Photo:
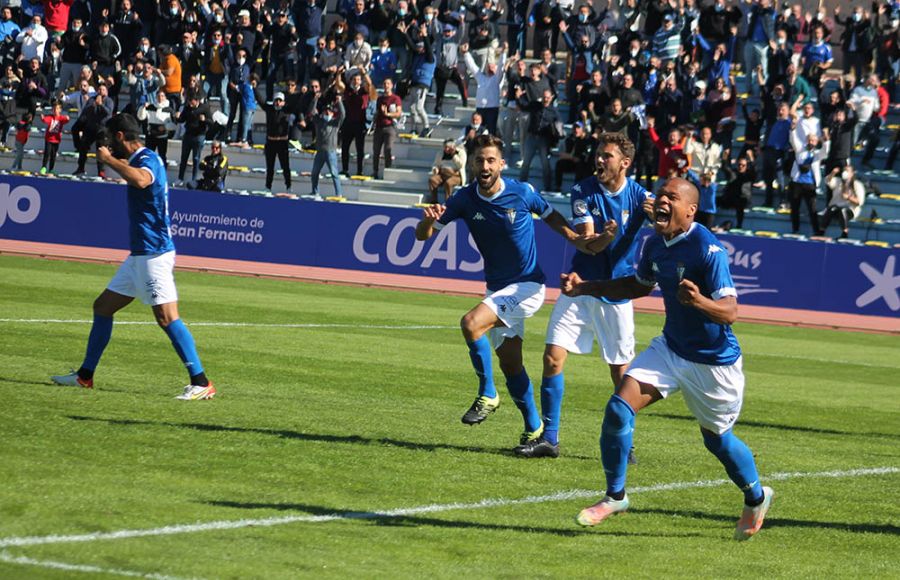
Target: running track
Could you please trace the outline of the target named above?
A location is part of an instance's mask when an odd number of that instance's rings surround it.
[[[484,284],[479,282],[428,277],[312,267],[178,255],[178,269],[232,275],[284,279],[331,284],[361,286],[468,296],[483,296]],[[745,305],[740,305],[739,321],[811,328],[821,328],[896,335],[900,335],[900,318],[857,315]],[[127,251],[80,246],[26,242],[0,239],[0,255],[30,256],[39,258],[108,263],[119,263],[128,255]],[[646,297],[635,301],[636,311],[659,313],[663,311],[662,298]],[[559,296],[558,288],[548,288],[547,299],[552,302]]]

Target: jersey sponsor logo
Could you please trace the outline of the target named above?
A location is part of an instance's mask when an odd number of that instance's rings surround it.
[[[486,218],[480,213],[482,212],[477,212],[473,217],[472,219],[478,221],[484,221]]]
[[[577,184],[573,186],[573,191],[579,193],[581,192],[581,188],[579,184]]]
[[[24,225],[31,223],[38,217],[41,207],[41,196],[36,188],[26,185],[21,185],[10,190],[10,184],[0,184],[0,228],[4,225],[7,219],[13,223]]]
[[[450,271],[475,272],[483,272],[483,260],[478,252],[473,238],[470,233],[466,243],[478,256],[477,261],[468,261],[457,254],[463,251],[462,243],[457,241],[458,233],[456,222],[449,224],[436,233],[430,246],[425,251],[425,242],[415,240],[414,233],[419,219],[410,217],[393,222],[388,215],[377,214],[368,217],[359,224],[354,235],[352,248],[354,258],[364,264],[378,264],[386,262],[394,266],[406,267],[415,264],[422,268],[439,267],[438,263],[443,261],[443,267]],[[380,230],[389,227],[387,234]]]
[[[507,208],[506,212],[507,218],[511,224],[514,223],[516,215],[516,210],[513,208]]]
[[[573,211],[574,215],[579,216],[583,216],[587,214],[588,210],[587,204],[584,200],[580,199],[573,202]]]

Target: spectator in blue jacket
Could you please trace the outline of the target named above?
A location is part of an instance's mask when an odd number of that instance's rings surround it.
[[[387,77],[396,82],[397,56],[391,48],[390,43],[387,37],[380,38],[378,49],[373,52],[372,60],[370,66],[371,71],[370,77],[376,86],[381,86]]]

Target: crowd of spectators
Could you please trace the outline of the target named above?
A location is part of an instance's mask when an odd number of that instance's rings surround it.
[[[216,139],[244,149],[253,146],[252,116],[259,109],[266,113],[266,186],[273,187],[275,162],[279,161],[287,190],[291,188],[289,145],[314,147],[313,193],[318,195],[319,176],[326,166],[340,195],[340,174],[349,175],[353,149],[356,174],[363,174],[367,134],[374,136],[371,176],[380,179],[393,162],[393,145],[402,130],[429,137],[443,112],[448,86],[454,86],[462,105],[474,104],[476,112],[457,140],[439,150],[429,182],[429,196],[450,195],[471,170],[470,142],[481,133],[497,134],[520,151],[519,179],[527,180],[537,156],[543,191],[559,191],[566,173],[579,180],[592,172],[595,141],[600,132],[626,133],[636,145],[635,176],[652,189],[673,175],[687,176],[702,190],[701,221],[713,225],[717,205],[736,209],[735,227],[741,227],[754,189],[765,189],[765,206],[790,209],[794,231],[800,231],[800,206],[806,204],[815,234],[837,217],[846,233],[846,222],[859,214],[865,195],[856,195],[859,173],[849,169],[855,156],[870,170],[900,73],[900,1],[883,0],[826,10],[821,2],[781,3],[770,0],[599,0],[314,0],[3,0],[0,12],[0,135],[4,144],[13,127],[17,149],[23,148],[22,129],[41,120],[47,128],[43,173],[51,171],[62,128],[70,129],[81,172],[103,121],[120,110],[134,114],[144,125],[147,145],[166,157],[169,139],[176,135],[183,141],[177,176],[185,184],[221,187],[222,179],[202,177],[205,142]],[[828,193],[826,219],[819,224],[816,198]],[[736,70],[744,73],[750,98],[739,96]],[[891,169],[900,145],[898,131],[884,169]],[[834,52],[840,53],[843,72],[835,72]],[[433,115],[425,107],[431,91],[435,94]],[[70,120],[54,103],[75,109]],[[190,160],[192,179],[184,182]]]

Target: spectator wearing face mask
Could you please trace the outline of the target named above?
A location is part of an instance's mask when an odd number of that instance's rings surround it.
[[[366,42],[364,33],[357,31],[354,36],[353,42],[348,44],[344,51],[344,58],[345,78],[350,79],[355,74],[363,74],[367,76],[373,56],[372,47]]]
[[[74,174],[77,175],[84,174],[88,153],[96,140],[98,134],[111,115],[111,111],[105,106],[103,96],[98,93],[83,110],[72,127],[71,131],[74,145],[79,154],[78,159],[78,166]],[[98,176],[104,179],[105,175],[103,163],[98,160]]]
[[[595,53],[599,54],[602,47],[601,39],[592,44],[590,37],[583,34],[575,39],[570,35],[568,25],[564,22],[559,22],[559,29],[562,33],[564,41],[570,53],[570,63],[569,73],[566,83],[566,95],[569,103],[577,103],[577,86],[589,80],[596,64],[594,58]],[[568,122],[571,123],[575,121],[577,114],[577,107],[569,106]]]
[[[396,83],[396,73],[398,65],[396,53],[391,49],[388,38],[386,37],[380,39],[377,50],[373,54],[370,66],[372,82],[377,86],[382,85],[385,79],[389,78]]]
[[[462,107],[468,107],[468,96],[467,85],[460,74],[459,65],[460,47],[456,27],[449,23],[442,26],[442,33],[437,39],[435,51],[437,62],[435,73],[436,89],[435,114],[442,115],[442,104],[448,81],[452,81],[457,87],[462,100]]]
[[[349,85],[345,86],[340,77],[336,78],[336,86],[338,93],[343,95],[342,102],[345,112],[340,134],[342,157],[342,173],[349,178],[350,148],[355,140],[356,146],[357,175],[363,175],[365,137],[367,132],[366,117],[369,102],[377,99],[377,92],[367,75],[361,74],[355,74],[350,78]]]
[[[37,58],[39,62],[43,60],[45,50],[45,46],[49,36],[47,30],[42,24],[42,17],[36,14],[31,20],[30,25],[20,31],[15,41],[22,45],[20,49],[22,58],[26,60]]]
[[[122,44],[123,55],[133,55],[138,48],[138,42],[141,37],[142,23],[139,15],[133,8],[132,0],[121,0],[113,22],[112,32],[119,39]]]
[[[275,160],[278,159],[287,191],[291,192],[291,174],[288,149],[292,116],[285,106],[285,95],[279,92],[274,95],[272,104],[265,103],[257,93],[258,106],[266,112],[266,140],[264,150],[266,165],[266,188],[271,191],[274,179],[275,167]]]
[[[250,73],[250,67],[247,58],[247,52],[243,47],[237,50],[237,57],[233,62],[227,78],[227,98],[229,105],[229,113],[226,132],[230,137],[234,123],[242,104],[241,94],[243,84],[249,81]],[[236,141],[242,141],[239,137]]]
[[[418,128],[419,136],[426,137],[431,133],[429,120],[425,108],[425,101],[433,79],[436,66],[436,61],[429,37],[425,34],[420,34],[418,40],[414,40],[408,30],[406,24],[397,24],[403,33],[406,44],[413,56],[410,67],[409,83],[412,90],[412,103],[411,110],[414,130]]]
[[[318,188],[321,171],[326,165],[330,172],[336,196],[343,196],[337,159],[338,143],[338,134],[345,117],[345,111],[340,94],[335,94],[329,97],[330,102],[326,103],[319,107],[319,97],[315,98],[312,103],[310,112],[316,132],[317,149],[311,173],[312,187],[312,194],[315,199],[321,199]],[[334,94],[329,91],[328,95]]]
[[[505,46],[500,54],[498,62],[486,64],[484,72],[479,70],[472,56],[468,51],[468,45],[463,43],[460,47],[469,74],[474,77],[477,85],[476,94],[476,110],[481,116],[487,129],[492,135],[496,135],[501,95],[501,88],[507,63]]]
[[[382,150],[384,151],[384,168],[391,168],[393,159],[393,145],[397,137],[397,130],[396,125],[397,121],[402,115],[402,99],[393,92],[394,84],[392,79],[386,78],[383,83],[383,94],[377,98],[374,125],[373,178],[381,179],[383,175],[379,172]]]
[[[857,79],[863,78],[864,71],[872,62],[872,50],[871,41],[873,33],[870,20],[864,16],[864,9],[861,3],[856,3],[850,16],[845,18],[841,18],[841,5],[836,6],[834,10],[834,21],[843,27],[840,41],[843,54],[843,71],[845,75],[852,69]]]
[[[801,141],[797,131],[792,131],[790,136],[791,144],[795,155],[795,159],[791,172],[791,180],[788,190],[788,196],[790,204],[792,232],[798,234],[800,229],[800,222],[799,211],[801,203],[805,203],[808,211],[813,232],[819,234],[820,232],[816,207],[816,196],[821,177],[821,162],[827,157],[830,143],[827,138],[821,143],[817,133],[808,133],[805,142]]]
[[[168,100],[164,93],[159,93],[137,109],[136,119],[147,124],[145,147],[158,153],[162,159],[164,165],[167,165],[167,154],[169,133],[174,130],[174,122],[175,112],[170,105]]]
[[[541,163],[543,191],[551,191],[552,181],[552,176],[550,164],[550,148],[555,146],[561,136],[561,130],[562,122],[554,104],[554,97],[552,91],[546,89],[539,101],[528,101],[525,93],[520,90],[518,97],[523,110],[529,111],[529,125],[523,149],[523,162],[519,177],[520,181],[527,182],[529,178],[530,166],[535,156],[539,157]]]
[[[818,86],[821,76],[830,68],[833,63],[833,57],[831,48],[825,41],[825,31],[823,27],[819,26],[813,29],[813,34],[811,40],[804,48],[801,54],[801,64],[803,68],[803,75],[812,86]]]
[[[859,217],[865,201],[865,185],[856,179],[855,171],[852,166],[846,166],[842,168],[836,166],[830,173],[826,183],[829,198],[823,218],[820,234],[824,234],[833,219],[837,218],[841,228],[840,238],[847,238],[849,233],[849,222]]]
[[[212,122],[212,113],[207,103],[201,103],[199,95],[190,94],[184,107],[178,115],[177,121],[185,126],[182,138],[182,148],[178,179],[183,183],[188,160],[192,156],[193,163],[191,180],[196,182],[199,170],[199,165],[208,129]]]
[[[743,229],[743,224],[746,208],[752,204],[752,188],[756,178],[756,173],[751,157],[739,157],[733,167],[727,162],[721,167],[727,181],[722,195],[717,200],[718,206],[736,210],[736,222],[735,226],[739,229]]]

